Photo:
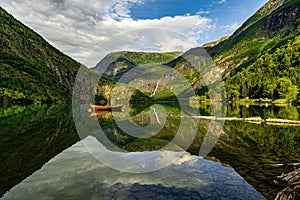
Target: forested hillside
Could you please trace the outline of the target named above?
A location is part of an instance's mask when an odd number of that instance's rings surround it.
[[[214,45],[204,46],[213,58],[226,83],[226,99],[235,101],[241,99],[263,99],[269,101],[273,101],[289,103],[293,102],[297,103],[299,98],[300,78],[299,50],[300,28],[300,0],[270,0],[241,26],[234,34],[227,39]],[[205,95],[201,93],[198,95]]]
[[[270,0],[241,26],[232,36],[222,38],[218,41],[207,44],[202,47],[209,53],[217,67],[216,73],[221,74],[226,83],[227,97],[230,100],[236,100],[242,98],[258,98],[283,99],[289,102],[296,100],[299,90],[299,37],[297,37],[300,33],[300,0]],[[198,95],[203,96],[210,97],[206,84],[200,74],[185,57],[187,57],[195,63],[195,59],[200,61],[204,54],[200,48],[194,48],[184,54],[176,59],[167,64],[176,69],[186,77]],[[208,65],[206,69],[216,70]],[[218,85],[214,84],[209,86],[211,87]]]
[[[0,104],[19,103],[47,102],[60,101],[65,101],[71,99],[73,83],[75,78],[76,73],[80,66],[80,64],[71,58],[65,55],[46,42],[42,37],[18,21],[4,10],[5,9],[0,8],[0,80]]]
[[[258,98],[281,99],[285,99],[289,101],[295,101],[299,93],[300,83],[300,36],[298,36],[291,40],[285,45],[275,50],[274,52],[265,54],[255,61],[252,65],[226,80],[227,92],[227,98],[232,99],[246,98],[248,97],[252,99]]]
[[[241,26],[234,34],[224,41],[215,46],[206,49],[213,57],[216,63],[225,77],[231,76],[254,63],[258,58],[266,53],[282,46],[299,34],[300,28],[300,0],[270,0]]]
[[[147,64],[165,64],[178,57],[181,53],[179,52],[155,53],[157,52],[135,52],[125,51],[122,51],[118,52],[114,52],[110,53],[96,65],[93,69],[97,72],[103,74],[104,76],[113,80],[117,80],[131,69],[135,68],[135,67]]]

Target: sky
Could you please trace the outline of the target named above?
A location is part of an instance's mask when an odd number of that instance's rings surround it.
[[[244,22],[262,6],[268,1],[266,0],[253,0],[249,1],[239,0],[83,0],[9,0],[0,0],[0,6],[10,13],[16,18],[39,34],[51,44],[66,54],[89,67],[94,67],[108,52],[125,50],[136,51],[158,51],[162,52],[175,51],[179,51],[184,52],[191,48],[199,46],[206,43],[220,39],[221,37],[231,35]]]

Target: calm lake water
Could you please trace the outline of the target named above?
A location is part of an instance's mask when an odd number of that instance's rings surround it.
[[[204,159],[198,157],[201,147],[205,140],[210,120],[200,120],[198,129],[192,143],[187,150],[187,160],[149,174],[139,174],[121,173],[103,166],[85,151],[81,144],[74,124],[71,107],[66,105],[39,105],[35,106],[17,106],[0,109],[0,147],[1,171],[0,194],[6,199],[18,199],[18,193],[29,199],[34,197],[40,199],[54,199],[55,195],[71,199],[93,198],[97,199],[97,192],[108,199],[121,197],[125,195],[129,197],[148,192],[149,198],[157,194],[170,199],[182,193],[182,198],[191,196],[215,199],[218,195],[229,199],[235,196],[243,199],[238,192],[246,188],[243,198],[252,199],[263,198],[260,194],[269,199],[273,199],[282,188],[274,183],[276,176],[293,169],[292,163],[300,163],[300,127],[248,123],[243,121],[226,121],[214,147]],[[131,152],[151,151],[155,154],[172,140],[178,131],[178,127],[182,119],[182,113],[176,105],[163,105],[165,112],[165,123],[158,132],[149,138],[136,138],[120,129],[117,124],[138,125],[145,128],[154,119],[160,123],[164,122],[159,111],[156,107],[140,108],[131,108],[129,112],[131,116],[130,120],[121,114],[116,113],[117,119],[116,121],[110,112],[90,118],[98,121],[106,136],[118,148]],[[244,118],[250,117],[277,118],[299,120],[299,108],[290,106],[283,107],[269,106],[247,106],[228,105],[226,116]],[[210,115],[212,109],[208,106],[203,106],[200,110],[201,115]],[[178,176],[170,176],[178,171]],[[195,180],[188,182],[194,176]],[[104,169],[105,173],[99,172]],[[63,182],[67,185],[58,184]],[[147,153],[142,155],[148,157]],[[58,170],[62,168],[67,170]],[[89,183],[93,183],[92,187]]]

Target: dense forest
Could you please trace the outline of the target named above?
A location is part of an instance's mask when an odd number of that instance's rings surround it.
[[[0,105],[15,104],[28,104],[38,102],[55,102],[66,101],[71,99],[73,83],[80,64],[53,47],[39,35],[29,28],[17,20],[3,9],[0,8],[0,87]]]
[[[283,99],[289,102],[296,101],[299,94],[300,82],[299,83],[300,77],[300,36],[298,36],[291,40],[285,45],[277,49],[273,52],[267,53],[262,56],[251,65],[231,77],[227,78],[226,83],[227,99],[233,100],[247,98],[253,99],[266,98],[274,100],[277,99]]]

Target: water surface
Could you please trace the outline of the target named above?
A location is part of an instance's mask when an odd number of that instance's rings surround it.
[[[61,153],[79,140],[75,127],[70,106],[54,105],[40,105],[36,106],[18,106],[0,109],[0,131],[1,135],[0,144],[1,148],[0,159],[6,161],[1,163],[1,195],[14,187],[8,194],[16,194],[16,191],[26,193],[25,188],[31,188],[40,182],[34,182],[37,174],[43,173],[44,178],[51,180],[54,172],[58,181],[62,177],[69,176],[74,177],[66,180],[70,187],[59,192],[57,188],[53,186],[48,190],[49,195],[59,194],[66,197],[78,198],[85,197],[98,188],[106,188],[106,195],[114,193],[120,195],[117,191],[120,189],[129,195],[138,187],[140,191],[149,191],[149,195],[156,190],[159,195],[163,190],[167,190],[169,195],[174,195],[180,191],[188,196],[203,194],[199,188],[205,188],[208,194],[214,195],[221,194],[224,190],[217,191],[219,186],[236,188],[241,182],[235,184],[207,178],[215,176],[220,177],[215,171],[220,171],[228,173],[228,177],[233,174],[245,184],[245,188],[252,188],[251,191],[257,191],[268,199],[273,199],[277,192],[283,188],[274,184],[274,179],[283,172],[291,171],[293,167],[290,163],[300,163],[300,127],[292,126],[280,126],[261,124],[253,124],[242,121],[226,121],[222,131],[213,149],[204,159],[193,157],[200,163],[205,163],[206,169],[202,164],[192,165],[188,168],[180,167],[181,175],[178,179],[171,180],[173,184],[163,184],[169,179],[160,178],[150,184],[144,181],[144,177],[140,179],[134,177],[130,183],[116,180],[107,184],[110,178],[95,170],[88,167],[102,165],[84,153],[84,160],[88,158],[91,165],[85,166],[79,155],[77,160],[75,155],[77,146],[66,151],[72,155]],[[157,152],[171,141],[175,136],[182,118],[182,113],[176,105],[163,105],[166,111],[166,122],[159,132],[149,138],[137,138],[123,131],[117,126],[116,121],[110,113],[91,118],[99,123],[104,131],[105,136],[117,147],[130,152],[153,151]],[[226,116],[231,117],[248,118],[246,117],[277,118],[299,120],[299,108],[290,106],[285,107],[269,106],[247,106],[228,105]],[[150,121],[152,116],[159,121],[161,116],[158,109],[155,116],[152,107],[145,108],[140,109],[130,108],[131,119],[123,117],[121,112],[117,123],[130,123],[145,127]],[[206,136],[210,120],[200,120],[197,133],[187,152],[197,156]],[[180,182],[193,176],[201,168],[206,176],[199,175],[199,180],[212,182],[208,185],[215,189],[209,190],[199,183],[197,187],[184,186]],[[77,176],[70,166],[63,170],[50,167],[58,160],[59,169],[69,162],[81,169],[86,167],[87,171]],[[202,115],[210,115],[211,109],[207,106],[200,109]],[[41,184],[41,190],[35,190],[37,195],[46,194],[43,188],[47,185]],[[98,179],[94,185],[87,186],[89,182],[93,182],[95,173],[99,173]],[[126,174],[127,180],[136,175]],[[175,151],[180,150],[180,143],[175,143],[178,147]],[[187,173],[194,168],[193,174]],[[115,174],[115,170],[107,169]],[[90,132],[87,136],[94,136]],[[79,186],[83,190],[76,190]],[[88,190],[89,194],[82,192]],[[185,169],[187,174],[183,176]]]

